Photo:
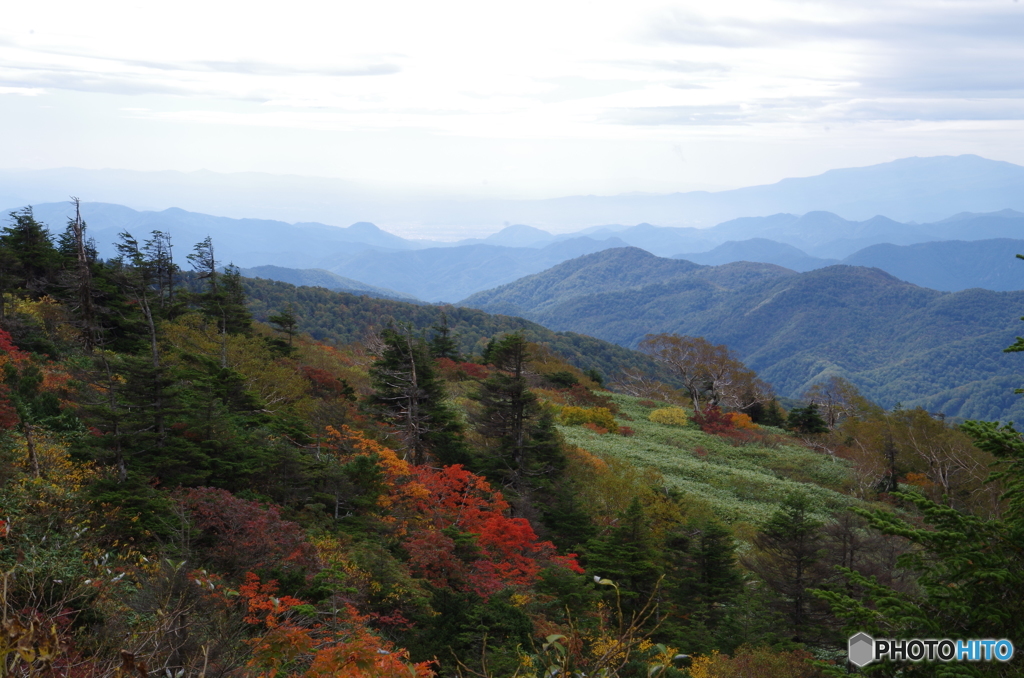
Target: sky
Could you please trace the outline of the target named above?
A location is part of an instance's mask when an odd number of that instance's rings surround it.
[[[177,0],[173,1],[0,2],[0,167],[40,169],[62,167],[266,173],[341,178],[372,187],[423,194],[518,198],[735,188],[913,156],[974,154],[1024,165],[1024,4],[1015,0],[742,0],[670,2],[626,1],[409,2]]]

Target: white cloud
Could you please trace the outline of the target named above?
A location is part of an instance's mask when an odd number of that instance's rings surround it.
[[[514,156],[479,158],[480,171],[526,187],[564,175],[593,176],[594,168],[574,165],[570,152],[558,157],[556,176],[523,168],[519,181],[502,167],[524,167],[516,147],[529,139],[553,145],[588,142],[605,150],[585,159],[591,164],[603,158],[609,176],[623,176],[617,164],[631,167],[622,190],[662,189],[673,152],[646,167],[623,150],[628,143],[686,147],[727,138],[754,145],[784,143],[817,147],[822,160],[808,163],[805,174],[825,163],[886,160],[852,152],[865,125],[899,143],[879,142],[876,149],[903,147],[921,154],[922,143],[899,140],[909,122],[943,123],[945,132],[933,130],[933,154],[954,152],[941,138],[952,129],[979,134],[976,149],[959,137],[957,152],[983,152],[992,146],[990,126],[979,132],[977,123],[1015,122],[1024,114],[1024,5],[986,0],[867,0],[863,2],[766,0],[600,2],[526,0],[506,5],[473,1],[345,3],[181,0],[172,4],[101,0],[92,3],[40,0],[4,7],[0,30],[0,93],[67,96],[90,109],[91,132],[115,141],[126,119],[139,135],[151,130],[153,149],[167,143],[164,156],[181,158],[183,144],[195,154],[192,166],[270,170],[294,160],[270,152],[214,155],[227,130],[250,140],[249,148],[271,147],[269,139],[335,133],[394,136],[377,150],[392,159],[390,172],[398,180],[419,181],[409,168],[429,164],[439,181],[466,182],[465,154],[446,156],[435,149],[486,140]],[[348,143],[336,152],[334,175],[374,165],[371,147]],[[542,144],[530,147],[537,165],[554,162]],[[1005,149],[1019,149],[1024,142],[1007,123]],[[737,174],[722,170],[708,181],[733,185]],[[735,158],[747,166],[765,162],[758,155]],[[783,170],[782,165],[761,169],[766,180]],[[305,173],[332,171],[326,159]],[[0,125],[21,121],[0,111]],[[41,132],[36,144],[50,143]]]

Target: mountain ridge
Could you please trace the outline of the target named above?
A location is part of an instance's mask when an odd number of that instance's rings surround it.
[[[800,274],[768,264],[734,263],[719,267],[701,267],[667,282],[650,275],[649,282],[618,291],[567,290],[557,284],[569,278],[565,263],[532,277],[517,288],[515,284],[473,296],[462,303],[485,311],[493,300],[506,304],[515,299],[533,299],[532,309],[521,303],[525,317],[553,330],[578,332],[633,348],[648,333],[670,332],[698,336],[727,345],[784,396],[797,397],[814,382],[832,375],[847,377],[882,406],[925,404],[954,418],[1019,419],[1024,413],[1024,402],[1008,400],[993,389],[1013,372],[1013,356],[1001,352],[1021,331],[1018,318],[1024,305],[1024,291],[1000,292],[976,289],[947,293],[914,285],[879,269],[838,264]],[[601,266],[604,258],[617,256],[613,249],[581,257],[573,267]],[[979,389],[969,402],[961,398],[971,383]],[[559,294],[543,300],[536,290],[557,290]],[[633,272],[634,283],[643,272]]]

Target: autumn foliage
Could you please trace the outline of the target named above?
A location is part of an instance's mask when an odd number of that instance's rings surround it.
[[[202,543],[208,557],[227,572],[240,573],[250,570],[279,569],[283,570],[296,569],[313,570],[317,564],[313,547],[307,541],[299,524],[282,519],[277,508],[238,498],[225,490],[210,488],[180,489],[174,496],[175,501],[186,511],[203,535]]]
[[[414,466],[398,458],[394,451],[347,427],[332,432],[335,450],[343,460],[358,456],[371,456],[376,459],[386,480],[387,489],[378,502],[389,511],[388,522],[408,553],[412,572],[438,586],[473,592],[485,598],[507,587],[528,586],[536,582],[544,566],[553,565],[583,573],[573,554],[559,557],[553,544],[540,541],[527,519],[507,517],[510,505],[484,478],[457,464],[437,469],[426,466]]]
[[[275,596],[278,587],[274,581],[263,582],[254,574],[248,572],[238,592],[244,606],[245,621],[261,632],[248,641],[252,649],[252,655],[247,663],[248,675],[257,678],[336,678],[424,678],[435,675],[430,667],[433,662],[410,663],[406,650],[396,650],[393,644],[375,635],[367,625],[367,619],[350,605],[325,619],[310,618],[307,613],[312,606],[292,596]]]
[[[438,470],[418,466],[414,471],[416,481],[428,492],[418,496],[415,508],[418,515],[404,544],[409,553],[413,570],[436,585],[471,591],[485,598],[502,589],[512,586],[528,586],[536,582],[544,564],[553,562],[577,572],[582,572],[573,555],[558,559],[553,543],[540,541],[526,519],[506,517],[509,504],[481,477],[471,473],[458,464]]]

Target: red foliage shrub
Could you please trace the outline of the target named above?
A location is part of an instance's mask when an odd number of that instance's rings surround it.
[[[699,426],[703,432],[716,435],[720,435],[734,428],[730,418],[726,415],[717,407],[712,407],[704,410],[698,409],[695,413],[693,419]]]
[[[285,570],[300,568],[314,570],[318,566],[314,547],[308,543],[301,527],[296,523],[282,519],[276,506],[265,506],[236,497],[225,490],[205,487],[178,490],[173,495],[174,500],[186,510],[205,538],[199,541],[205,557],[213,561],[219,568],[236,575],[249,571],[278,568]]]
[[[351,387],[345,382],[337,378],[326,370],[307,365],[303,365],[301,369],[304,375],[311,383],[313,387],[314,395],[321,397],[329,395],[334,396],[348,396],[353,393]]]
[[[469,379],[483,380],[490,376],[490,372],[487,367],[476,363],[468,362],[457,362],[448,358],[440,358],[436,360],[436,365],[442,377],[448,381],[463,381]]]
[[[466,470],[460,464],[436,470],[423,466],[413,468],[416,479],[426,491],[416,497],[415,508],[426,521],[412,528],[403,545],[409,554],[413,571],[439,586],[474,591],[484,598],[508,586],[529,586],[538,579],[542,563],[546,561],[582,572],[573,554],[557,557],[553,543],[539,541],[528,521],[522,518],[510,518],[505,515],[510,506],[498,492],[494,492],[485,479]]]
[[[707,457],[708,453],[707,449],[702,446],[696,446],[693,451],[696,456],[700,458]]]
[[[14,428],[19,423],[20,419],[15,407],[8,397],[9,391],[9,387],[4,384],[0,384],[0,428],[7,430]]]
[[[649,399],[639,400],[638,404],[643,407],[648,408],[656,408],[660,405],[658,403]]]
[[[560,390],[565,403],[572,406],[585,407],[604,407],[610,410],[614,415],[620,411],[618,405],[608,396],[597,394],[580,384],[574,384],[571,388]]]
[[[490,375],[490,371],[486,366],[471,362],[464,362],[459,365],[461,370],[471,378],[480,380],[487,379]]]
[[[581,426],[601,435],[607,434],[609,432],[608,429],[597,425],[591,422],[586,422]]]
[[[635,433],[634,429],[628,426],[619,426],[619,434],[626,437],[632,437]]]
[[[28,359],[29,355],[20,349],[15,345],[11,336],[6,330],[0,328],[0,350],[7,354],[14,362],[20,362]]]

